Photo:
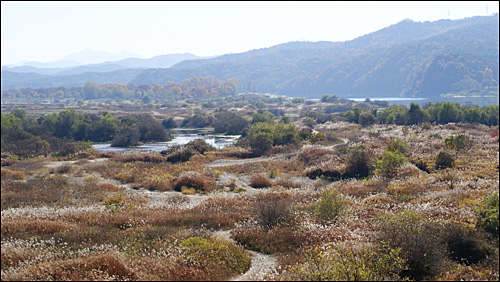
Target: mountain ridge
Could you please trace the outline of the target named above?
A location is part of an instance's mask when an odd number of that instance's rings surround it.
[[[326,93],[347,97],[371,95],[417,97],[428,95],[439,95],[448,93],[424,92],[433,88],[426,84],[433,79],[424,72],[431,70],[444,78],[449,70],[455,71],[456,78],[445,80],[447,85],[435,85],[441,91],[466,91],[467,80],[475,87],[498,87],[498,14],[491,16],[481,16],[457,20],[441,20],[433,22],[417,22],[405,20],[372,33],[342,42],[321,41],[317,42],[296,41],[234,54],[227,54],[211,58],[201,58],[182,60],[167,68],[157,67],[131,71],[126,73],[138,72],[136,76],[124,83],[133,84],[164,84],[168,81],[178,82],[193,77],[211,77],[223,80],[234,77],[238,79],[242,85],[252,84],[260,91],[295,96],[316,98]],[[5,83],[4,72],[10,70],[2,68],[2,90],[12,87],[32,87],[36,85],[50,85],[37,79],[38,83],[28,81],[12,72],[7,75],[9,79],[18,80]],[[87,72],[78,77],[73,75],[72,80],[83,85],[89,77],[94,76]],[[112,72],[101,72],[102,81],[112,81],[111,77],[117,74]],[[456,59],[461,65],[454,68],[440,67],[444,59],[446,64],[453,65]],[[491,70],[490,78],[486,78],[484,73],[486,69]],[[62,79],[52,79],[53,83]],[[440,61],[435,59],[440,56]]]

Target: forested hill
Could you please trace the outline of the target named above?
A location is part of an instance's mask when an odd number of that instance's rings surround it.
[[[481,95],[498,93],[499,71],[499,19],[497,15],[486,17],[475,17],[459,20],[444,20],[420,23],[406,20],[375,32],[344,42],[292,42],[236,54],[229,54],[210,59],[189,60],[178,63],[169,68],[146,69],[131,77],[133,72],[127,72],[128,77],[119,77],[117,72],[99,73],[99,81],[94,80],[92,73],[64,77],[52,76],[41,79],[33,79],[31,74],[23,74],[2,72],[2,89],[29,87],[39,87],[34,82],[44,81],[44,87],[53,86],[81,86],[87,81],[102,82],[100,81],[136,84],[164,84],[168,81],[179,82],[191,77],[213,77],[221,80],[236,77],[243,86],[242,91],[252,91],[276,93],[285,95],[317,98],[326,93],[335,94],[341,97],[405,96],[410,97],[434,97],[441,94]],[[48,85],[47,79],[58,84]],[[70,83],[65,78],[72,78]]]
[[[276,93],[292,96],[319,97],[326,93],[334,93],[342,97],[393,96],[427,97],[454,92],[480,91],[485,87],[498,86],[499,42],[498,15],[488,17],[477,17],[461,20],[444,20],[433,22],[419,23],[407,20],[373,33],[345,42],[293,42],[237,54],[224,55],[210,60],[193,60],[181,62],[168,69],[153,69],[145,70],[134,79],[131,83],[163,83],[169,80],[178,81],[194,76],[211,76],[221,79],[236,77],[247,90]],[[434,79],[438,76],[446,79]]]

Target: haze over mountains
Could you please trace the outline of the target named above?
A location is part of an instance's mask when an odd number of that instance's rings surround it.
[[[485,17],[481,16],[457,20],[441,20],[433,22],[416,22],[406,20],[369,34],[344,42],[292,42],[236,54],[228,54],[212,58],[201,58],[191,54],[162,55],[147,59],[133,58],[64,68],[2,67],[2,89],[83,86],[84,82],[135,84],[164,84],[168,81],[179,82],[191,77],[212,77],[224,80],[235,76],[243,86],[242,91],[251,90],[294,96],[317,98],[326,93],[335,94],[341,97],[379,97],[384,96],[429,97],[451,93],[467,94],[482,93],[498,93],[499,71],[499,19],[496,15]]]

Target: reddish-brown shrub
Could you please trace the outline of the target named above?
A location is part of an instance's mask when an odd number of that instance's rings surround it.
[[[215,188],[216,182],[214,178],[210,175],[206,175],[196,172],[191,172],[177,178],[173,182],[173,186],[175,191],[182,191],[182,187],[193,188],[199,192],[209,192]]]
[[[271,193],[259,194],[256,199],[256,204],[257,202],[255,213],[257,217],[257,220],[261,226],[267,229],[273,226],[286,222],[290,219],[290,211],[292,199],[292,195],[288,193],[284,192],[279,192],[277,193]]]
[[[18,233],[41,234],[53,234],[59,232],[78,229],[78,226],[75,224],[59,220],[53,220],[31,219],[18,219],[14,220],[1,220],[1,231],[2,235],[7,234]]]
[[[335,152],[325,149],[315,148],[313,149],[309,149],[305,150],[298,155],[298,159],[306,164],[317,163],[324,161],[332,157],[330,156],[336,153]]]
[[[124,162],[138,162],[136,161],[155,163],[161,163],[165,161],[164,157],[157,153],[130,153],[128,154],[121,154],[114,157],[113,159],[117,161]]]
[[[4,178],[4,177],[8,179],[20,180],[24,180],[25,178],[25,173],[21,171],[16,171],[4,168],[1,168],[1,176],[3,180]]]
[[[366,185],[360,182],[356,182],[354,183],[346,183],[346,184],[339,187],[338,190],[344,194],[353,196],[358,197],[364,197],[377,191],[377,188]]]
[[[285,188],[299,188],[303,186],[301,184],[288,179],[278,179],[280,180],[276,180],[274,183],[275,186],[281,186]]]
[[[102,190],[105,191],[112,192],[116,192],[118,191],[118,187],[114,184],[110,183],[98,183],[97,186],[97,188]]]
[[[250,186],[254,188],[260,188],[271,187],[272,185],[272,181],[267,177],[261,174],[252,174],[250,180]]]
[[[89,280],[107,280],[113,277],[119,280],[135,280],[137,277],[136,273],[126,265],[125,260],[121,255],[112,253],[106,253],[84,258],[73,259],[61,261],[56,261],[48,263],[43,263],[33,266],[29,272],[31,276],[29,280],[78,280],[82,281]]]

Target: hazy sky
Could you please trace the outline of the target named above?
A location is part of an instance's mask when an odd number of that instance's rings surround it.
[[[170,2],[33,2],[1,1],[1,55],[2,65],[16,63],[24,60],[46,62],[60,59],[69,54],[89,48],[114,54],[124,50],[141,55],[147,58],[162,54],[191,53],[200,56],[208,56],[242,52],[292,41],[346,41],[379,30],[407,18],[417,21],[433,21],[441,19],[457,19],[474,16],[498,13],[498,1],[479,1],[379,2],[311,2]]]

